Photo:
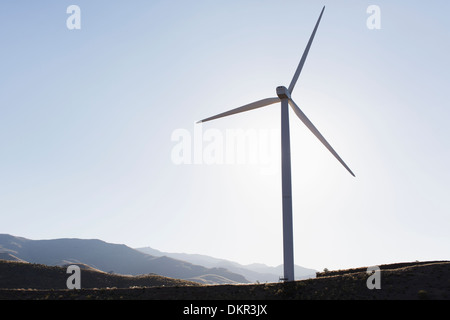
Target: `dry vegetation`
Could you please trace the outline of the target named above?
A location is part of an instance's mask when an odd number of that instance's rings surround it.
[[[34,271],[28,270],[28,274],[19,268],[30,264],[10,263],[0,263],[0,287],[10,289],[0,289],[0,299],[57,299],[84,300],[89,299],[114,300],[263,300],[322,299],[431,299],[450,299],[450,262],[446,261],[439,262],[413,263],[387,265],[381,266],[381,290],[369,290],[366,285],[367,277],[366,268],[343,270],[326,274],[319,274],[319,278],[286,283],[278,283],[242,285],[200,285],[196,283],[150,275],[138,277],[127,277],[89,271],[82,271],[82,290],[60,290],[68,276],[63,268],[32,265],[42,269],[41,281]],[[21,281],[21,286],[10,287],[13,281],[6,278],[15,272],[23,272],[14,279]],[[48,279],[43,276],[47,272],[54,274],[58,273],[58,277],[54,276],[56,283],[50,283]],[[30,289],[44,286],[53,287],[45,289]],[[34,282],[33,286],[27,286],[26,281]],[[90,279],[90,276],[105,279],[101,280]],[[8,268],[17,270],[5,272]],[[101,289],[87,289],[96,287]]]
[[[66,289],[66,284],[67,278],[71,275],[66,273],[66,268],[55,266],[16,262],[9,262],[0,260],[0,288],[5,289],[28,289],[51,290],[57,290]],[[137,276],[129,276],[107,273],[88,267],[82,268],[81,275],[82,288],[115,288],[147,287],[182,286],[198,286],[198,283],[194,282],[164,277],[152,274]]]

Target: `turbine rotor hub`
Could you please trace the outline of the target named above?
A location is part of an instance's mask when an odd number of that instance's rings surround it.
[[[291,97],[289,92],[287,88],[283,86],[280,86],[276,88],[277,96],[281,99],[291,99]]]

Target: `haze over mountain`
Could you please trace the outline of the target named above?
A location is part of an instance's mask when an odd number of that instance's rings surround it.
[[[210,256],[198,254],[175,253],[163,252],[149,247],[137,248],[140,251],[155,256],[166,256],[172,258],[189,262],[197,265],[201,265],[208,268],[225,268],[232,272],[237,273],[242,275],[251,282],[278,282],[283,273],[283,265],[273,267],[258,263],[254,263],[249,265],[244,265],[228,260],[216,258]],[[315,277],[317,270],[305,268],[297,265],[295,265],[295,276],[296,280],[311,278]]]
[[[223,268],[208,268],[165,256],[156,257],[142,252],[122,244],[114,244],[95,239],[86,240],[82,239],[31,240],[6,234],[0,234],[0,254],[8,260],[22,261],[53,266],[64,266],[68,264],[84,264],[96,269],[106,272],[112,272],[124,275],[157,274],[163,276],[180,279],[196,281],[202,283],[248,283],[244,276],[229,271]]]

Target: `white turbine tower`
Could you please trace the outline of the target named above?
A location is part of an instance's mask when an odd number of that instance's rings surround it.
[[[213,116],[197,122],[200,123],[259,108],[279,102],[281,102],[281,125],[282,187],[283,232],[284,281],[294,281],[294,263],[293,240],[292,213],[291,173],[290,148],[289,118],[288,107],[290,105],[295,113],[300,119],[319,140],[348,171],[353,177],[355,175],[301,110],[292,99],[291,95],[303,67],[323,14],[325,7],[323,7],[320,15],[292,80],[288,88],[281,86],[276,88],[277,97],[269,98],[254,102],[232,110]]]

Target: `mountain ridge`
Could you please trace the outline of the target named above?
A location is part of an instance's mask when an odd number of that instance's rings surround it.
[[[236,262],[200,254],[174,253],[164,252],[150,247],[132,248],[124,244],[109,243],[99,239],[90,239],[68,238],[33,240],[7,234],[0,234],[0,261],[4,255],[6,260],[27,262],[55,266],[66,266],[72,264],[84,265],[89,268],[104,272],[125,275],[153,274],[197,282],[203,284],[267,283],[278,282],[283,272],[282,265],[272,267],[259,263],[243,265]],[[316,270],[301,267],[296,265],[296,280],[315,278]]]
[[[165,256],[186,261],[195,264],[202,265],[209,268],[216,267],[226,268],[231,271],[242,275],[251,282],[278,282],[280,277],[283,273],[283,265],[279,265],[274,267],[259,263],[254,263],[245,265],[232,261],[200,254],[174,253],[165,252],[149,247],[140,247],[135,249],[155,256]],[[318,271],[316,270],[295,265],[295,270],[296,280],[300,280],[314,278]]]
[[[222,268],[208,268],[168,257],[157,257],[144,253],[122,244],[113,244],[97,239],[87,239],[67,238],[43,240],[32,240],[7,234],[0,234],[0,252],[6,253],[24,261],[31,263],[53,266],[67,265],[68,262],[81,263],[93,268],[104,272],[125,275],[157,274],[162,276],[186,280],[194,279],[198,282],[206,284],[217,283],[207,279],[216,279],[222,281],[218,283],[250,283],[242,275],[234,273]]]

